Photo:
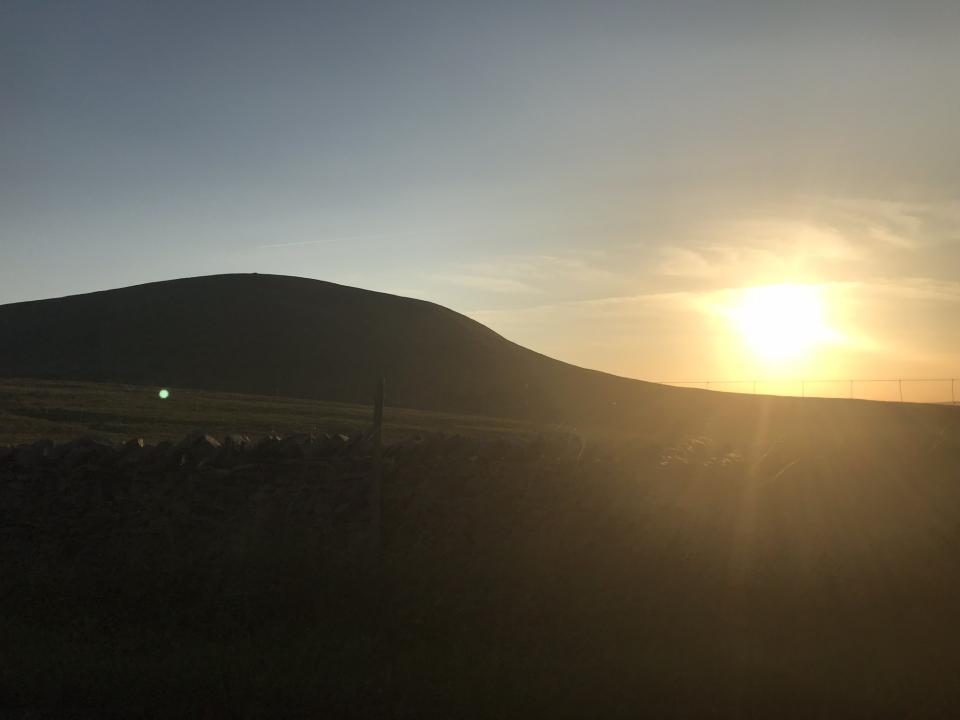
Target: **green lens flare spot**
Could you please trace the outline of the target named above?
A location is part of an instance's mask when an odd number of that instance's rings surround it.
[[[160,399],[167,399],[170,395],[170,391],[165,388],[159,391],[158,395]]]

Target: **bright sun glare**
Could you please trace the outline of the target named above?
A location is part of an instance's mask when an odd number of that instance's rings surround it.
[[[728,314],[751,352],[760,359],[769,362],[775,362],[800,359],[812,353],[816,348],[832,339],[836,333],[826,325],[824,303],[821,287],[814,285],[781,284],[748,288],[742,291],[729,309]]]

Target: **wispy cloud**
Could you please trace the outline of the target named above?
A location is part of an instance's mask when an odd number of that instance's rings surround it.
[[[948,253],[956,253],[960,247],[960,202],[911,202],[866,198],[828,198],[806,197],[752,214],[746,211],[737,216],[705,222],[660,246],[654,267],[656,275],[667,278],[704,279],[721,279],[726,282],[774,282],[789,279],[864,279],[898,269],[908,273],[920,271],[936,275],[949,263]]]
[[[434,279],[444,283],[464,287],[483,290],[495,293],[516,294],[528,295],[541,293],[541,290],[521,281],[507,277],[498,277],[490,275],[476,274],[455,273],[435,275]]]
[[[452,263],[444,271],[432,273],[426,281],[497,294],[501,301],[511,294],[519,298],[534,295],[547,295],[557,298],[590,291],[594,294],[603,291],[609,292],[610,285],[621,280],[622,276],[597,266],[594,253],[567,252],[548,255],[522,254],[509,254],[481,261]]]
[[[704,249],[695,249],[673,246],[665,246],[660,249],[660,255],[658,270],[659,274],[675,277],[712,277],[717,275],[721,269],[714,259],[708,259],[707,255],[708,251]]]
[[[960,203],[954,202],[935,203],[931,202],[914,202],[869,198],[832,198],[819,201],[820,216],[857,241],[864,244],[884,246],[906,250],[915,250],[940,242],[945,231],[952,232],[956,236],[956,228],[960,220]]]
[[[899,278],[897,279],[882,279],[862,284],[863,290],[877,296],[900,300],[912,300],[931,301],[941,303],[960,303],[960,281],[944,281],[931,278]]]

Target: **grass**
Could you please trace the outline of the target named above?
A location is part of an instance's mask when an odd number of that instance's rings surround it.
[[[259,437],[274,433],[282,434],[346,431],[369,428],[372,416],[372,407],[351,404],[172,388],[168,399],[162,401],[157,394],[160,388],[118,384],[20,379],[0,379],[0,445],[19,444],[45,438],[60,442],[88,434],[119,443],[133,437],[142,437],[149,442],[177,439],[194,429],[201,428],[215,435],[240,434]],[[472,437],[529,436],[543,431],[543,427],[520,421],[392,408],[385,408],[385,438],[388,442],[421,433],[458,433]]]

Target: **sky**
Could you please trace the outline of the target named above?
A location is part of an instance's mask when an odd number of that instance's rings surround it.
[[[523,2],[181,2],[0,0],[0,304],[182,277],[239,271],[299,275],[430,300],[467,314],[522,345],[579,365],[650,380],[960,377],[960,4],[954,0],[905,2]]]

